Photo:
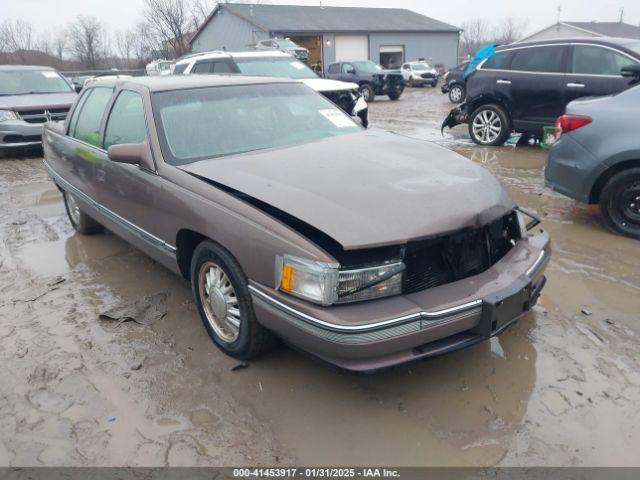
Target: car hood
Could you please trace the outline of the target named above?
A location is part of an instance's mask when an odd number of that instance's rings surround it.
[[[358,90],[358,85],[354,83],[328,79],[322,78],[309,78],[307,79],[301,79],[301,81],[311,88],[318,92],[340,91],[349,90]]]
[[[76,93],[68,92],[70,93],[37,94],[23,95],[0,96],[0,108],[4,109],[19,110],[55,108],[62,108],[69,107],[73,104],[77,97]]]
[[[225,186],[266,203],[318,229],[334,239],[347,250],[401,244],[471,227],[482,226],[511,211],[515,206],[499,182],[487,171],[464,157],[432,143],[408,138],[375,129],[291,147],[265,150],[222,158],[201,161],[179,168],[196,176]]]

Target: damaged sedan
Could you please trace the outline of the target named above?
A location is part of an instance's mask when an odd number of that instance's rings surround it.
[[[549,236],[543,232],[531,233],[535,222],[518,208],[492,174],[461,156],[433,144],[374,129],[366,130],[319,93],[294,80],[225,76],[184,76],[168,78],[149,77],[94,84],[84,90],[65,123],[48,124],[44,134],[45,167],[63,194],[70,222],[79,233],[88,234],[108,228],[189,281],[202,322],[214,343],[229,356],[251,359],[269,350],[278,338],[327,362],[353,371],[370,371],[463,348],[500,333],[534,306],[545,283],[544,270],[550,258]]]

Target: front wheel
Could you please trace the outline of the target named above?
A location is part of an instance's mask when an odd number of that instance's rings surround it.
[[[469,120],[469,133],[474,143],[485,146],[498,146],[503,145],[508,138],[511,130],[509,115],[500,107],[496,105],[486,105],[480,107],[474,111]]]
[[[364,100],[368,103],[373,102],[375,98],[375,93],[371,85],[367,84],[363,84],[360,88],[359,90]]]
[[[403,92],[404,88],[402,85],[398,85],[393,88],[393,89],[388,95],[390,99],[390,100],[395,101],[399,99]]]
[[[464,88],[459,85],[455,85],[450,88],[449,93],[449,100],[453,103],[460,103],[464,100],[465,94]]]
[[[198,311],[205,327],[209,335],[218,348],[228,355],[243,360],[248,360],[263,354],[275,345],[275,339],[272,334],[257,322],[248,286],[247,278],[238,263],[229,252],[211,241],[205,241],[197,246],[193,254],[190,270],[192,289]]]
[[[609,179],[602,190],[600,201],[600,207],[607,226],[613,231],[632,238],[640,239],[640,168],[632,168],[618,173]]]
[[[65,207],[70,223],[77,232],[84,235],[99,233],[104,228],[99,223],[82,211],[78,202],[74,195],[64,191],[63,196]]]

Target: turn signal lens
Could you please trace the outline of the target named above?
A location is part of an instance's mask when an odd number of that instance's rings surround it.
[[[554,135],[556,139],[559,139],[562,134],[575,130],[591,123],[593,118],[583,115],[575,115],[567,114],[559,117],[556,121],[554,127]]]

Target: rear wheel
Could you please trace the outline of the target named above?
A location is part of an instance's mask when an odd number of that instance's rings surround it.
[[[462,86],[458,85],[453,85],[455,86],[452,86],[449,92],[449,98],[452,103],[460,103],[464,100],[465,94],[464,88]]]
[[[65,207],[70,223],[77,232],[86,235],[102,232],[103,228],[99,223],[82,211],[76,198],[68,192],[64,191],[63,196]]]
[[[205,241],[197,246],[193,254],[190,270],[192,289],[198,311],[205,327],[212,340],[224,353],[235,358],[246,360],[254,358],[271,349],[276,343],[272,334],[256,321],[246,276],[238,263],[229,252],[211,241]]]
[[[511,127],[509,116],[502,108],[496,105],[486,105],[480,107],[474,111],[469,120],[469,133],[472,139],[476,144],[488,146],[498,146],[503,145],[510,135]]]
[[[367,103],[372,102],[374,101],[375,97],[375,93],[371,85],[367,84],[364,84],[360,86],[360,92],[363,98]]]
[[[601,211],[608,227],[612,230],[623,235],[633,238],[640,239],[640,168],[632,168],[616,174],[608,180],[603,189],[601,194],[600,203]]]

